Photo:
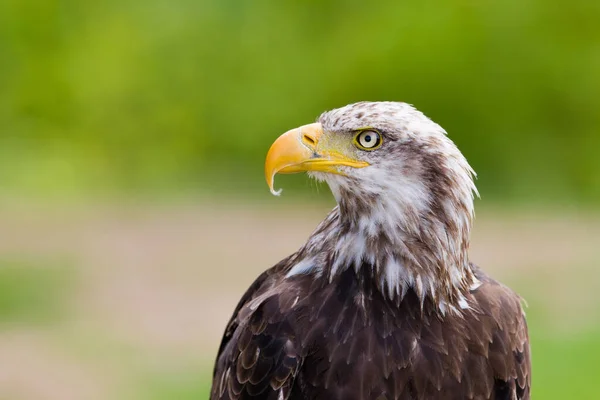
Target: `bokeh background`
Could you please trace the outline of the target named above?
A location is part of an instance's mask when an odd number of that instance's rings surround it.
[[[195,399],[208,397],[212,365],[224,325],[241,294],[259,273],[299,247],[333,204],[328,190],[299,175],[277,179],[285,195],[276,199],[269,194],[262,175],[264,155],[274,138],[290,128],[313,121],[322,111],[360,100],[397,100],[412,103],[446,128],[478,173],[480,194],[471,254],[473,260],[516,290],[528,301],[536,399],[596,399],[600,356],[600,2],[587,0],[423,1],[360,1],[108,0],[97,2],[66,0],[3,0],[0,4],[0,398],[9,400],[82,399]]]

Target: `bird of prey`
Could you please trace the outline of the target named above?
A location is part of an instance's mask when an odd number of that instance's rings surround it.
[[[210,399],[426,400],[431,399],[530,399],[531,371],[528,331],[520,297],[477,267],[467,258],[474,207],[474,171],[443,129],[409,104],[393,102],[361,102],[323,113],[317,122],[294,129],[280,136],[268,151],[265,168],[267,182],[273,193],[274,174],[304,172],[327,183],[338,203],[300,249],[260,275],[243,296],[227,326],[217,356]]]

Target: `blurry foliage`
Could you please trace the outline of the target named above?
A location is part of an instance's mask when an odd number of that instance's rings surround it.
[[[445,127],[479,173],[479,186],[485,197],[542,201],[600,200],[600,95],[600,2],[585,0],[557,1],[534,0],[480,1],[364,2],[335,0],[299,2],[212,0],[140,1],[6,0],[0,3],[0,186],[4,190],[40,194],[76,192],[157,190],[162,191],[197,190],[208,192],[220,186],[265,189],[262,180],[263,156],[274,138],[290,128],[313,121],[322,111],[360,100],[398,100],[410,102]]]

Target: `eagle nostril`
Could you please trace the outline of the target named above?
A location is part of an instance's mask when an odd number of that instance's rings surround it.
[[[306,134],[304,134],[303,137],[303,141],[308,144],[314,146],[315,144],[315,140],[313,138]]]

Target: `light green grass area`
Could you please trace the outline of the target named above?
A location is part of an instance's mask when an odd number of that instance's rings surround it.
[[[169,374],[154,376],[142,385],[143,389],[139,393],[139,399],[158,400],[164,400],[177,399],[181,400],[206,399],[209,397],[210,385],[212,377],[210,373],[192,370],[173,374]]]
[[[69,298],[69,291],[73,286],[73,269],[65,266],[53,264],[49,265],[28,261],[20,261],[16,258],[0,260],[0,324],[15,324],[56,322],[66,313],[65,306]]]
[[[600,349],[600,325],[592,332],[586,334],[569,336],[559,335],[546,335],[536,332],[536,326],[533,326],[532,344],[533,360],[533,399],[598,399],[597,383],[599,375]]]

